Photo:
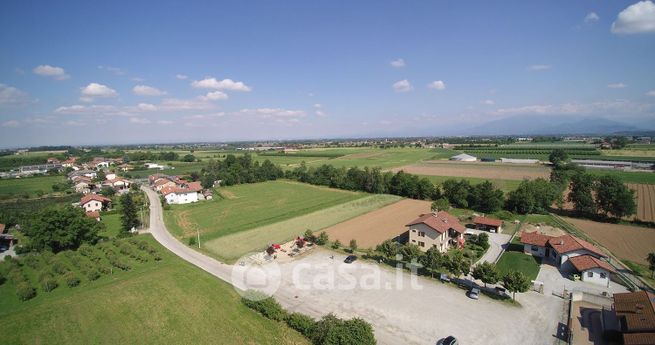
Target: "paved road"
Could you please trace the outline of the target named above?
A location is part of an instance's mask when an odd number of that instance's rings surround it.
[[[486,252],[476,264],[478,264],[487,261],[485,262],[495,263],[498,258],[501,254],[504,248],[506,248],[512,236],[506,234],[498,233],[491,233],[487,231],[484,231],[472,229],[467,229],[466,232],[475,234],[486,233],[489,237],[489,241],[490,247]]]

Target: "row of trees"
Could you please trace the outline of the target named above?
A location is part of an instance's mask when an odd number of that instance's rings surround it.
[[[252,156],[248,153],[239,157],[230,154],[223,160],[210,160],[208,166],[202,170],[201,183],[204,188],[211,188],[215,181],[221,180],[221,185],[230,185],[261,182],[278,179],[285,176],[281,168],[266,160],[260,164],[259,161],[253,161]]]

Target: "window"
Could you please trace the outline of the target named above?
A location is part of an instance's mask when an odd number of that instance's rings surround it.
[[[418,233],[418,236],[421,237],[425,237],[425,232],[422,232],[422,231]]]
[[[416,230],[414,229],[410,230],[413,232],[416,232]]]
[[[531,245],[531,250],[533,251],[537,251],[540,249],[538,247],[533,245],[532,247]]]
[[[411,241],[415,243],[417,241],[413,239],[411,239],[413,240]]]
[[[419,240],[418,245],[421,247],[425,247],[425,243],[420,241]]]
[[[589,277],[593,277],[593,272],[591,271],[587,273],[588,278]]]
[[[605,279],[607,276],[607,274],[603,272],[600,273],[600,278],[601,278]]]

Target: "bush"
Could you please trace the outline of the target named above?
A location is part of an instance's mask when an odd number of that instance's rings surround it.
[[[56,279],[52,276],[48,274],[42,274],[41,278],[39,279],[41,286],[42,287],[44,291],[49,292],[53,290],[58,287],[58,283]]]
[[[327,233],[322,231],[316,239],[315,243],[319,245],[324,245],[328,242],[329,238]]]
[[[64,278],[68,287],[74,287],[79,285],[80,284],[80,280],[79,277],[72,272],[69,272],[64,275]]]
[[[343,321],[330,313],[317,322],[311,339],[313,343],[318,345],[337,344],[368,344],[372,345],[376,343],[373,333],[373,329],[371,325],[365,321],[357,318]]]
[[[22,282],[16,286],[16,293],[19,298],[23,301],[29,300],[30,299],[36,296],[36,290],[27,282]]]
[[[266,296],[260,292],[254,291],[247,291],[245,296],[242,298],[242,302],[247,306],[252,309],[257,311],[266,317],[272,320],[279,321],[286,319],[286,312],[272,297],[268,297],[264,298]]]
[[[189,238],[188,243],[189,246],[193,246],[197,245],[197,241],[196,237],[193,236]]]
[[[95,268],[87,270],[85,276],[86,274],[87,279],[88,279],[91,281],[97,280],[100,276],[100,272],[96,269]]]
[[[61,261],[57,260],[52,262],[51,267],[52,272],[59,275],[62,275],[69,271],[69,270]]]
[[[288,326],[297,331],[306,337],[311,337],[313,331],[316,323],[312,318],[303,314],[297,313],[292,313],[287,317],[286,322]]]
[[[502,211],[497,211],[495,214],[496,217],[502,220],[509,221],[507,220],[511,220],[515,217],[514,216],[511,212],[504,210],[500,210]]]

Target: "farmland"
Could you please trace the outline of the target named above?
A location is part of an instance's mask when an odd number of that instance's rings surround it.
[[[269,320],[250,310],[240,302],[240,297],[230,286],[168,252],[148,236],[138,238],[145,239],[160,252],[162,260],[158,262],[153,260],[139,265],[135,263],[130,271],[117,271],[93,281],[83,280],[77,287],[59,286],[51,292],[40,293],[34,298],[24,302],[19,301],[10,282],[0,285],[0,332],[3,336],[3,343],[21,344],[30,343],[37,344],[50,343],[117,344],[136,343],[145,344],[178,343],[213,344],[307,344],[306,340],[299,334],[280,323]]]
[[[418,175],[422,178],[426,178],[436,185],[441,184],[445,181],[450,179],[454,179],[458,180],[463,179],[474,185],[487,181],[491,182],[495,187],[501,190],[506,194],[514,190],[518,187],[522,180],[515,180],[497,179],[474,177],[445,176],[429,175]]]
[[[422,163],[395,168],[391,171],[397,171],[402,170],[408,173],[421,175],[444,176],[468,178],[478,178],[494,180],[519,180],[537,178],[549,178],[550,169],[546,167],[539,165],[505,164],[497,163],[487,163],[473,162],[469,163],[446,161],[427,161]]]
[[[362,248],[373,248],[378,244],[388,239],[392,239],[407,231],[406,225],[420,215],[430,212],[430,202],[424,201],[406,199],[338,224],[327,229],[326,230],[331,240],[338,240],[346,245],[354,238],[357,242],[358,246]]]
[[[307,229],[315,232],[334,225],[352,218],[357,219],[367,216],[371,212],[380,208],[385,209],[391,206],[383,207],[402,198],[390,195],[370,195],[365,197],[286,220],[225,236],[207,242],[201,247],[206,251],[226,261],[232,261],[247,253],[264,250],[269,243],[283,243],[299,235],[303,235]]]
[[[36,177],[32,177],[16,179],[17,178],[7,179],[0,179],[0,197],[5,196],[5,197],[16,196],[26,193],[31,196],[35,195],[39,192],[48,193],[52,192],[52,184],[65,182],[65,178],[62,176],[38,176]]]
[[[643,221],[651,222],[655,222],[655,185],[637,184],[628,184],[629,188],[635,191],[637,207],[636,219]]]
[[[320,187],[288,181],[274,181],[270,182],[232,186],[219,189],[221,195],[213,200],[196,204],[180,205],[173,206],[171,210],[165,211],[165,219],[168,227],[174,235],[184,238],[194,236],[199,230],[203,242],[216,238],[293,218],[364,197],[366,194]]]

